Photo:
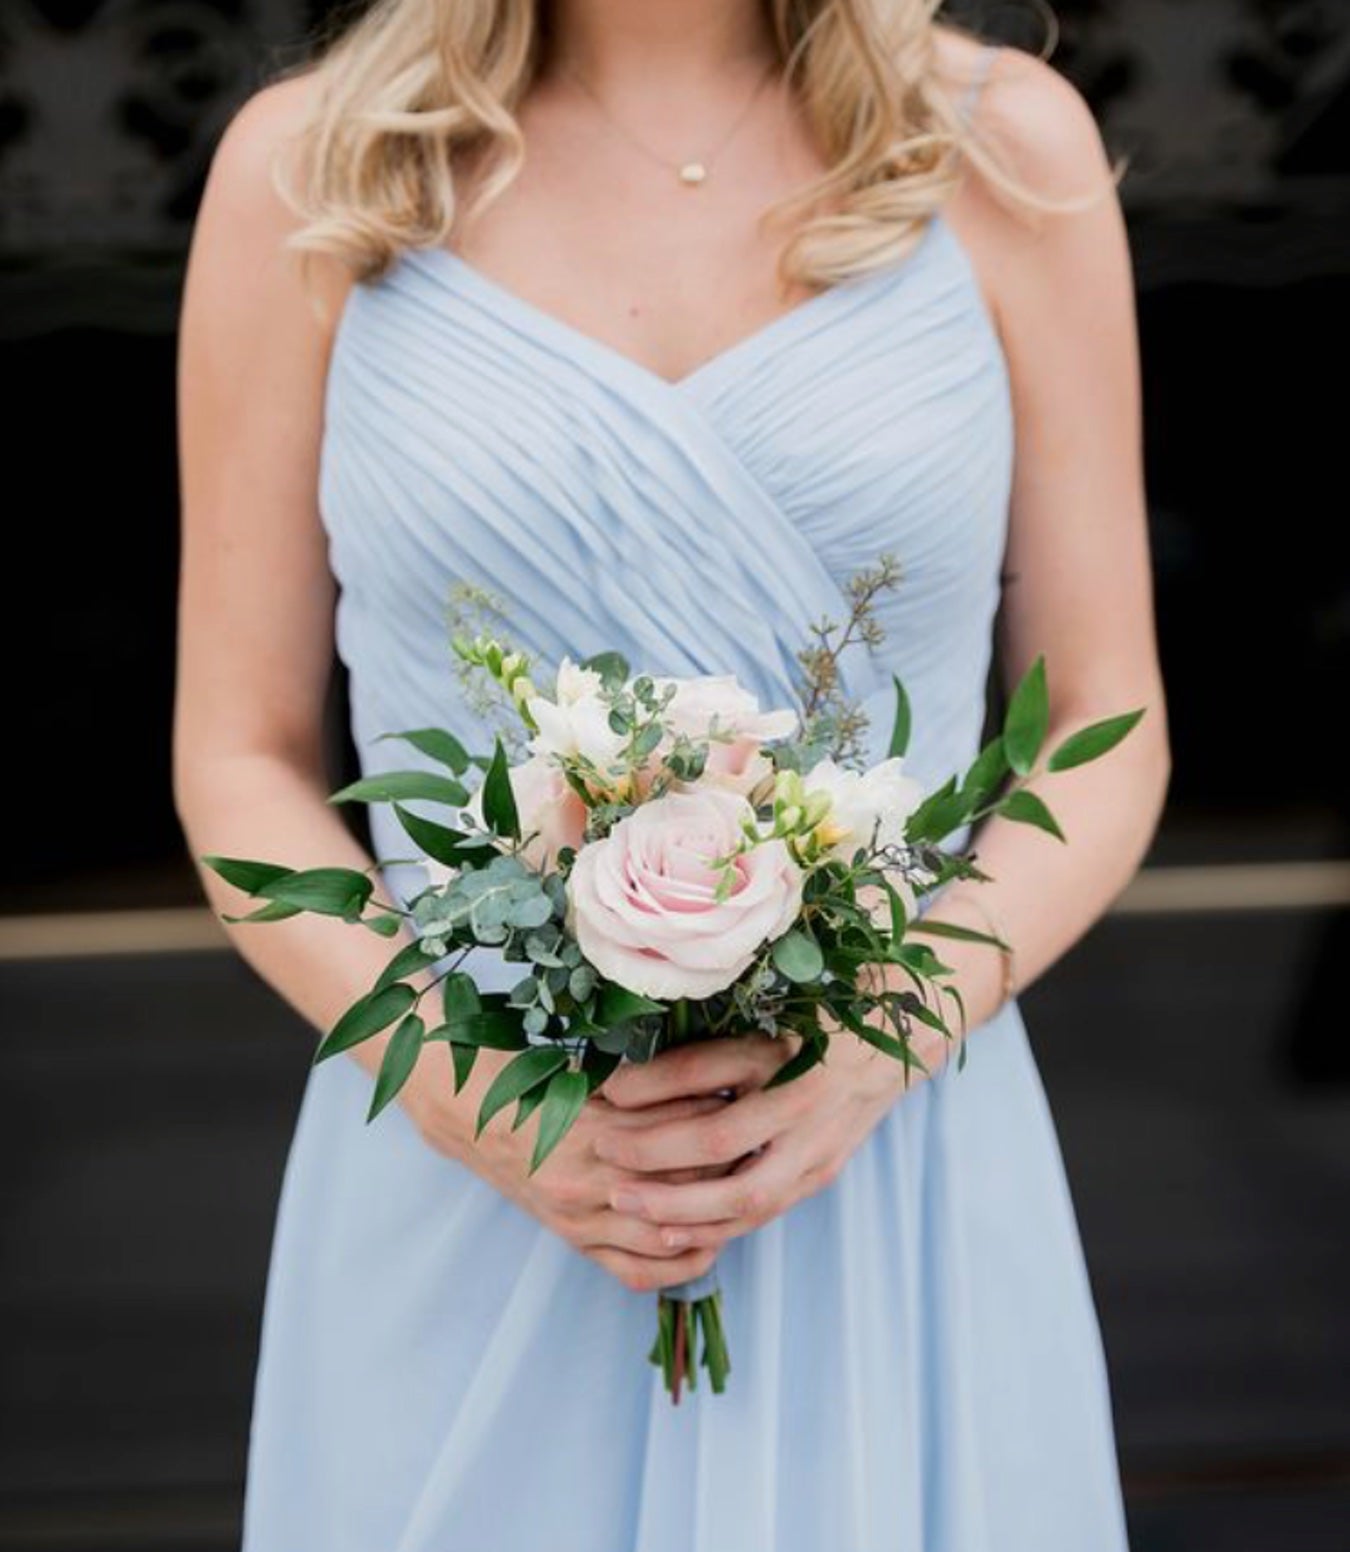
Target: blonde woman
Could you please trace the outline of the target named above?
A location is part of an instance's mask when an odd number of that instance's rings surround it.
[[[368,772],[406,758],[376,733],[438,723],[483,742],[449,667],[445,606],[457,582],[497,595],[517,641],[547,661],[616,646],[656,673],[735,672],[771,706],[791,697],[797,648],[853,572],[892,551],[905,575],[879,607],[885,643],[848,669],[881,737],[889,673],[900,671],[915,701],[914,773],[935,781],[974,754],[1000,603],[1002,672],[1013,678],[1043,651],[1051,666],[1054,736],[1125,707],[1148,706],[1142,727],[1113,758],[1056,779],[1055,805],[1073,844],[995,819],[976,838],[993,885],[948,889],[933,913],[1006,933],[1013,956],[952,945],[971,1022],[964,1071],[935,1043],[922,1081],[850,1040],[804,1080],[766,1091],[783,1047],[755,1033],[619,1070],[544,1169],[528,1177],[529,1129],[471,1131],[493,1053],[454,1099],[443,1045],[427,1049],[398,1108],[362,1125],[381,1038],[310,1072],[284,1184],[271,1267],[251,1437],[245,1552],[1117,1552],[1126,1545],[1103,1351],[1061,1159],[1015,996],[1087,929],[1136,869],[1159,814],[1169,761],[1152,621],[1130,268],[1111,168],[1086,105],[1047,64],[941,26],[927,0],[380,0],[311,66],[270,83],[241,108],[218,147],[195,235],[182,317],[181,432],[184,514],[175,792],[192,851],[368,865],[326,798],[320,724],[333,644],[350,669],[354,738]],[[319,1031],[371,983],[391,946],[340,924],[306,917],[262,931],[234,928],[238,950]],[[647,1363],[655,1291],[716,1267],[735,1367],[728,1392],[671,1403]],[[406,858],[407,840],[375,809],[377,854]],[[222,910],[243,903],[212,874],[203,883]],[[410,893],[420,870],[399,863],[385,881]]]

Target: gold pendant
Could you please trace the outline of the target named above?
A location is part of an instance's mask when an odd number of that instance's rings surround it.
[[[707,176],[707,166],[701,161],[692,161],[681,165],[678,172],[679,179],[684,185],[694,187],[702,184]]]

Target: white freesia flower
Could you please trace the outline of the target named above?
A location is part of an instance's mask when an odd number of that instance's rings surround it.
[[[617,759],[625,744],[625,736],[614,732],[609,725],[609,704],[602,694],[602,681],[599,674],[564,658],[558,669],[555,688],[556,700],[538,694],[527,699],[526,707],[538,731],[527,745],[535,755],[555,755],[567,758],[583,757],[602,770]]]
[[[861,773],[841,766],[829,758],[821,761],[802,779],[808,796],[823,792],[830,797],[830,807],[814,833],[830,853],[849,861],[860,847],[903,845],[906,823],[925,795],[919,782],[904,773],[902,758],[892,757]],[[880,886],[869,885],[860,891],[860,898],[879,927],[890,920],[889,900]],[[901,896],[908,917],[914,917],[917,907],[915,892],[900,869],[887,869],[887,879]]]

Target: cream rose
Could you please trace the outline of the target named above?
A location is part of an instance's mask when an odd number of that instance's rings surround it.
[[[761,746],[770,740],[788,737],[798,729],[799,715],[792,709],[761,711],[757,698],[732,676],[705,676],[657,681],[658,687],[673,684],[676,691],[664,715],[672,733],[682,734],[695,741],[710,739],[707,762],[700,783],[746,795],[772,774],[772,765],[760,752]]]
[[[669,794],[633,811],[604,838],[581,848],[569,877],[569,919],[584,955],[603,975],[633,991],[655,998],[705,997],[729,987],[750,964],[763,943],[781,936],[795,922],[801,906],[802,874],[781,840],[761,842],[735,858],[733,890],[724,901],[715,897],[721,875],[711,862],[737,849],[744,821],[755,816],[747,801],[733,792],[709,788]]]

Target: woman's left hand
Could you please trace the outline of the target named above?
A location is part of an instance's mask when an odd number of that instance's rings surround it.
[[[734,1089],[735,1097],[715,1113],[606,1135],[603,1157],[629,1174],[609,1194],[614,1210],[662,1226],[663,1241],[672,1248],[717,1246],[771,1220],[802,1199],[831,1185],[850,1156],[907,1088],[902,1064],[844,1029],[832,1032],[826,1060],[801,1076],[771,1089],[763,1087],[798,1047],[798,1038],[755,1034],[714,1039],[668,1050],[645,1064],[623,1064],[604,1084],[601,1093],[615,1106],[635,1110],[679,1097]],[[919,1027],[911,1043],[931,1075],[943,1065],[948,1045],[942,1034]],[[718,1165],[738,1165],[725,1175],[675,1184],[644,1179],[644,1175]],[[918,1068],[910,1070],[908,1088],[926,1080]]]

